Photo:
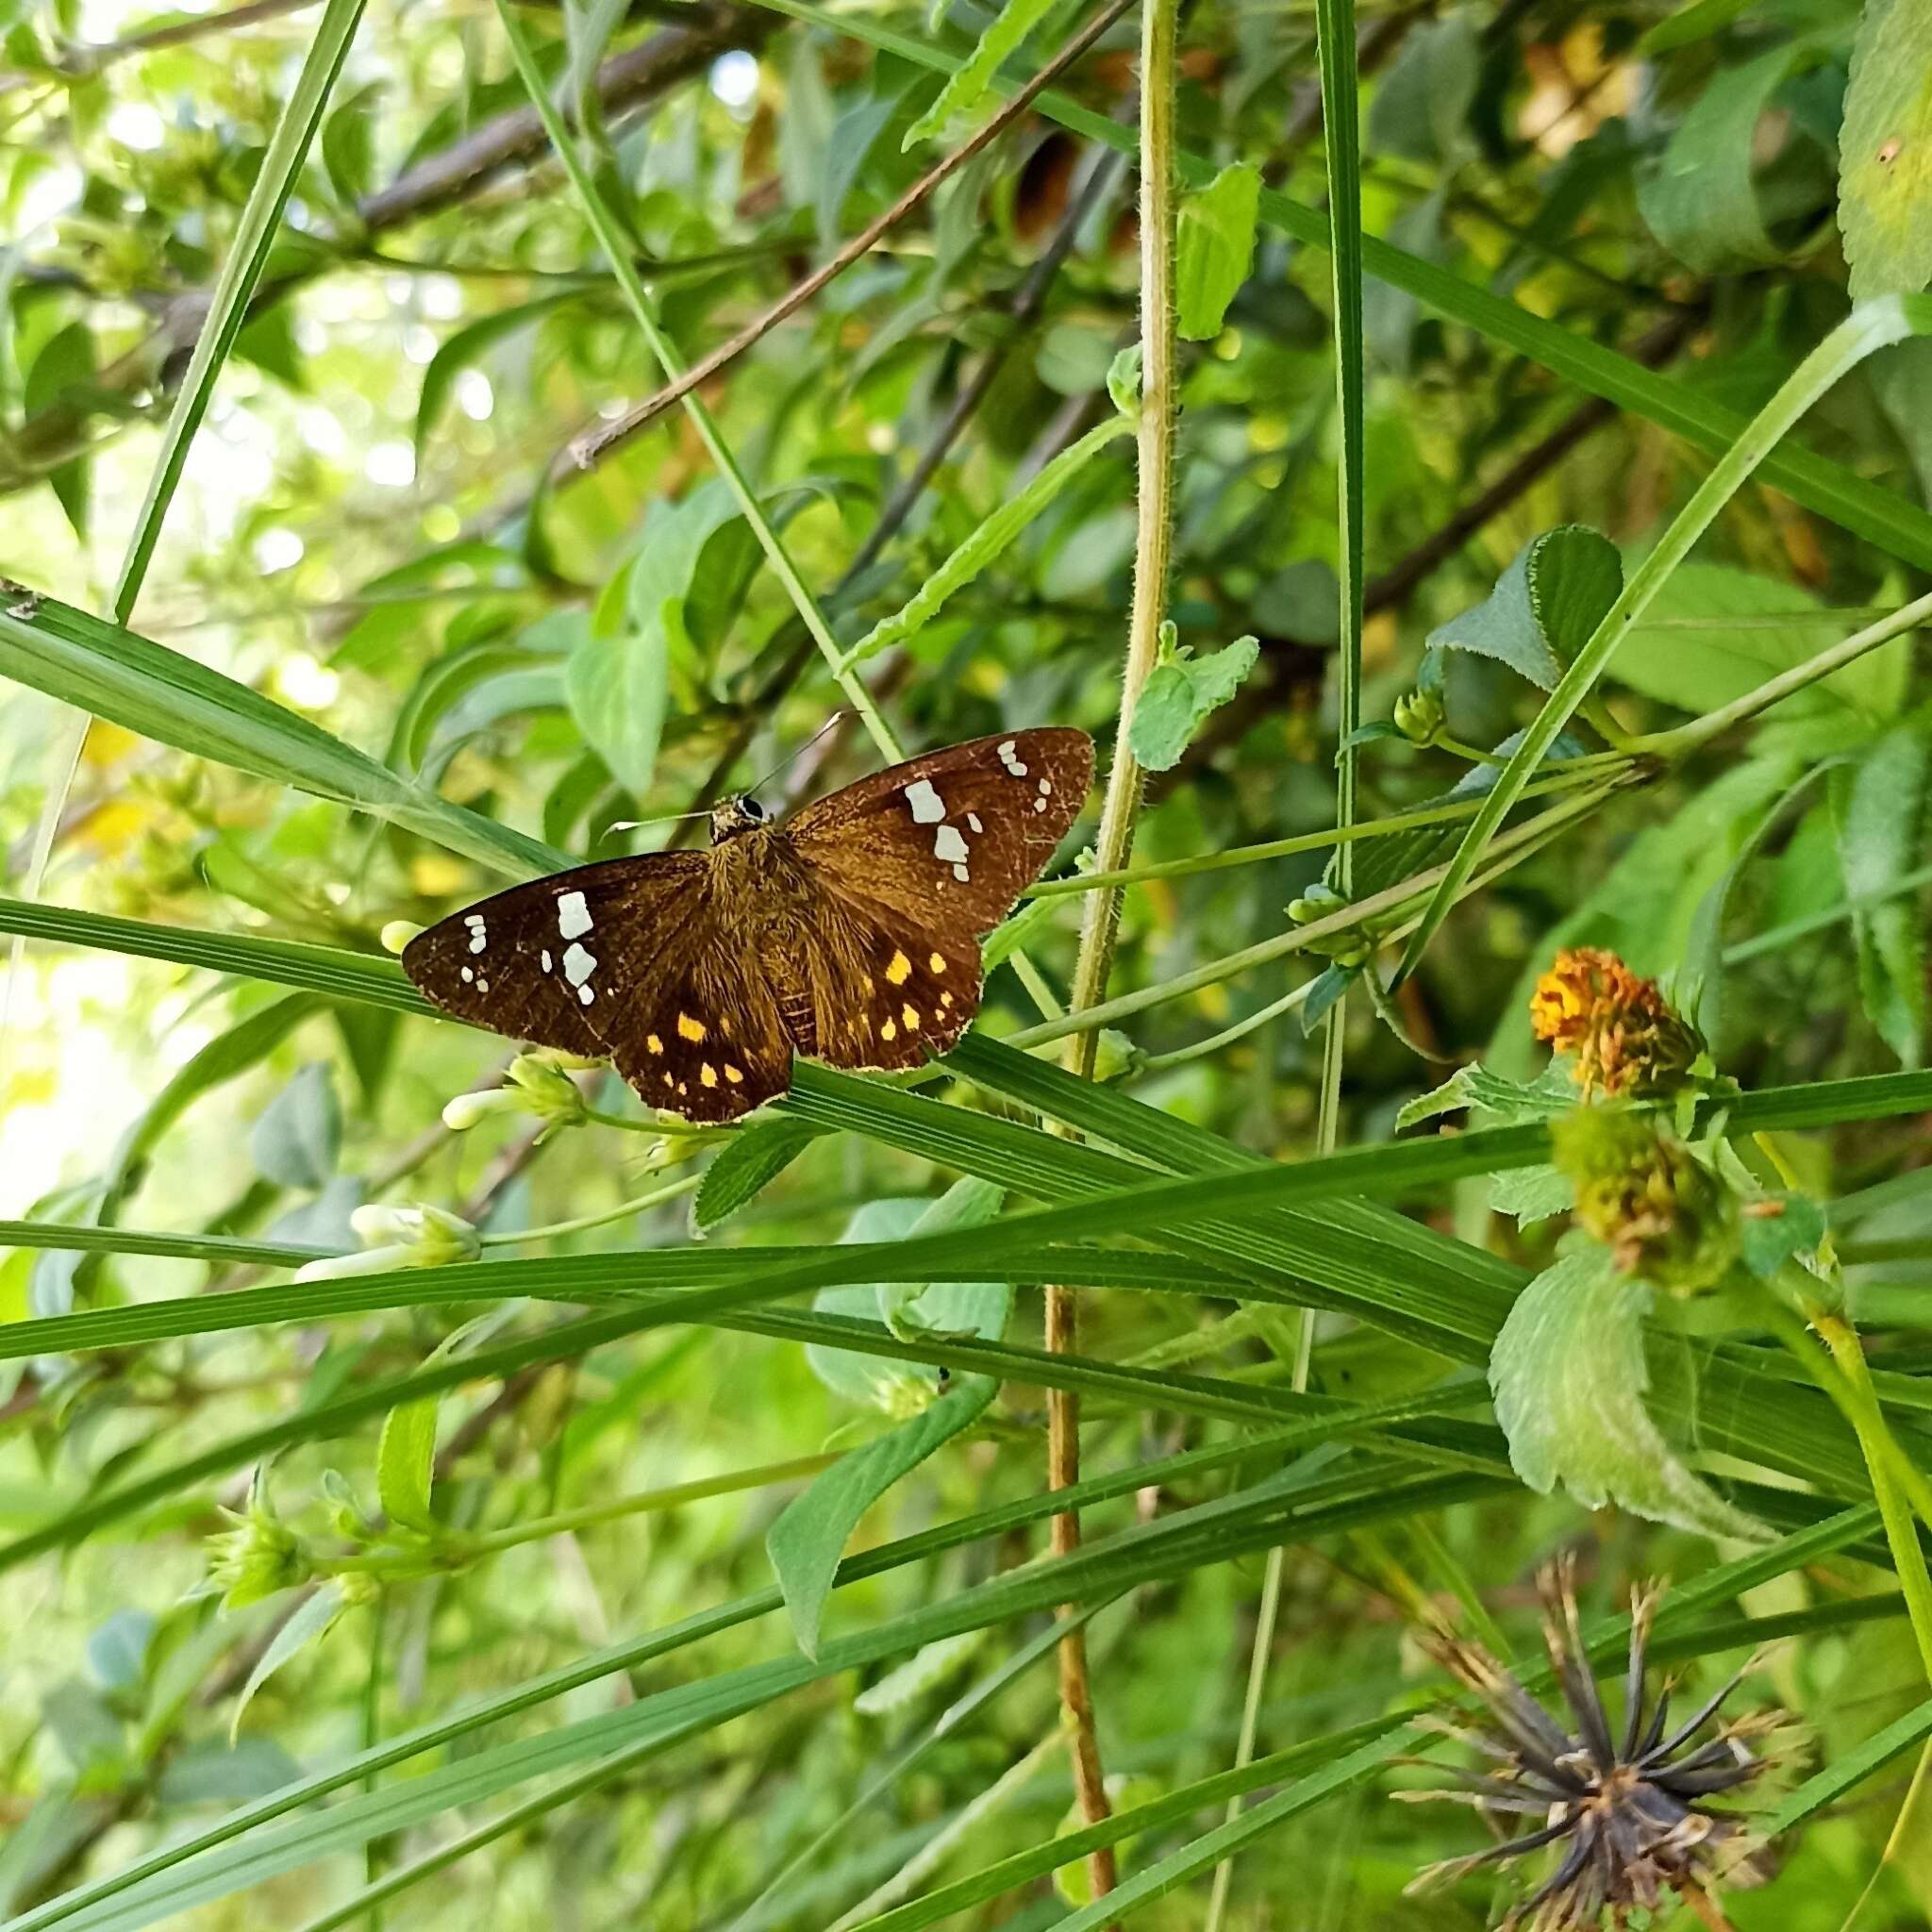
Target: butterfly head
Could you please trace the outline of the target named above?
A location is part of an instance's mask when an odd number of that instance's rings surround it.
[[[768,815],[755,797],[748,794],[725,799],[713,808],[711,814],[711,843],[716,846],[743,834],[762,827],[769,824]]]

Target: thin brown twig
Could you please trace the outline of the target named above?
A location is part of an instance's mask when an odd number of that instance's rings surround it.
[[[1038,95],[1085,54],[1129,11],[1135,0],[1111,0],[1092,21],[1070,41],[960,147],[946,156],[820,268],[794,284],[774,305],[666,386],[619,418],[575,438],[567,447],[568,460],[580,470],[590,470],[674,405],[720,372],[868,253],[895,226],[918,209],[936,190],[983,150],[1029,108]]]

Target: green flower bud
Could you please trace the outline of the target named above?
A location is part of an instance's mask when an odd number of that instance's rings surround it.
[[[481,1253],[477,1230],[459,1216],[429,1205],[392,1208],[371,1203],[355,1210],[350,1219],[352,1228],[365,1245],[361,1252],[310,1261],[298,1270],[293,1279],[303,1282],[405,1269],[428,1268],[473,1260]]]
[[[222,1513],[234,1527],[208,1537],[208,1581],[221,1591],[223,1609],[237,1610],[307,1580],[312,1571],[299,1539],[274,1514],[258,1475],[244,1512],[223,1508]]]
[[[1675,1294],[1688,1295],[1717,1284],[1739,1257],[1741,1245],[1739,1214],[1733,1194],[1655,1117],[1603,1105],[1579,1108],[1551,1125],[1556,1165],[1575,1186],[1577,1221],[1588,1232],[1609,1246],[1619,1267]]]
[[[1397,699],[1393,708],[1393,723],[1406,739],[1421,746],[1430,745],[1443,727],[1446,715],[1442,699],[1439,691],[1418,688]]]

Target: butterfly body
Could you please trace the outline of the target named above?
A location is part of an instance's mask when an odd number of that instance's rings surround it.
[[[772,824],[751,799],[731,799],[714,810],[709,851],[651,854],[585,866],[502,892],[428,928],[406,949],[403,965],[425,994],[459,1017],[514,1038],[610,1059],[648,1105],[696,1122],[726,1122],[787,1090],[794,1052],[851,1070],[900,1070],[951,1049],[977,1011],[982,979],[978,943],[1043,868],[1080,808],[1091,779],[1092,745],[1082,732],[1048,728],[972,741],[879,773]]]

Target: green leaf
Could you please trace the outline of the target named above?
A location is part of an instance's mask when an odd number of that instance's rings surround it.
[[[1918,0],[1866,0],[1852,55],[1840,142],[1840,161],[1839,219],[1850,269],[1850,291],[1855,301],[1884,293],[1917,291],[1932,277],[1932,17]]]
[[[1467,125],[1481,75],[1482,49],[1478,27],[1470,14],[1459,12],[1441,20],[1419,24],[1404,36],[1398,53],[1378,84],[1367,119],[1367,146],[1373,153],[1429,165],[1457,162],[1474,147]]]
[[[341,1142],[341,1116],[330,1068],[325,1062],[312,1062],[303,1068],[258,1117],[250,1141],[255,1165],[265,1177],[285,1187],[320,1191],[334,1174]]]
[[[1834,615],[1800,586],[1724,565],[1691,562],[1678,566],[1620,643],[1604,675],[1631,690],[1693,714],[1717,709],[1810,657],[1855,625]],[[1896,712],[1910,655],[1906,647],[1888,647],[1873,653],[1810,688],[1881,717]]]
[[[440,1404],[434,1397],[399,1405],[385,1417],[379,1436],[376,1463],[377,1491],[380,1506],[393,1523],[427,1535],[441,1534],[431,1505],[436,1438]]]
[[[1597,532],[1573,525],[1546,532],[1526,542],[1486,601],[1432,631],[1425,641],[1430,649],[1463,649],[1497,659],[1546,691],[1555,688],[1564,669],[1612,604],[1622,584],[1622,562],[1614,545]]]
[[[1802,1194],[1785,1193],[1767,1197],[1742,1217],[1740,1224],[1742,1258],[1751,1274],[1769,1280],[1788,1259],[1816,1248],[1825,1236],[1827,1224],[1824,1210],[1817,1202]]]
[[[1253,163],[1240,162],[1224,168],[1205,187],[1183,195],[1177,214],[1176,270],[1177,330],[1183,339],[1205,341],[1220,334],[1226,310],[1249,275],[1255,247],[1260,186],[1260,172]]]
[[[1130,744],[1135,757],[1147,771],[1161,772],[1174,768],[1208,715],[1230,699],[1258,658],[1258,642],[1251,636],[1243,636],[1206,658],[1194,658],[1185,647],[1160,662],[1150,675],[1136,704],[1130,728]]]
[[[219,375],[244,324],[275,240],[283,210],[295,184],[362,11],[363,0],[327,0],[251,187],[169,418],[116,588],[113,610],[124,623],[131,614],[192,442],[204,419]]]
[[[821,1130],[791,1120],[760,1121],[741,1129],[711,1161],[697,1192],[692,1211],[695,1227],[708,1233],[743,1207],[821,1137]]]
[[[980,1416],[998,1391],[996,1379],[966,1375],[919,1416],[846,1457],[816,1476],[808,1490],[786,1507],[767,1535],[767,1545],[801,1651],[808,1657],[817,1657],[824,1611],[844,1547],[864,1514],[888,1490]]]
[[[1903,724],[1877,740],[1852,766],[1835,768],[1829,781],[1846,896],[1853,901],[1881,895],[1890,880],[1916,865],[1924,813],[1927,755],[1922,725]],[[1917,1067],[1923,1058],[1926,1008],[1924,949],[1916,894],[1888,898],[1853,913],[1861,996],[1871,1022],[1906,1068]]]
[[[1131,423],[1124,413],[1103,422],[1044,465],[1033,479],[979,524],[901,608],[878,623],[850,649],[846,661],[854,665],[891,645],[906,645],[938,615],[949,599],[993,563],[1102,448],[1133,431]],[[1114,375],[1109,374],[1109,391],[1114,389]]]
[[[62,403],[71,404],[92,391],[96,374],[93,337],[86,323],[75,322],[62,328],[44,343],[25,376],[23,391],[23,407],[29,416]],[[74,533],[85,543],[89,526],[91,459],[84,456],[62,464],[51,473],[49,479]]]
[[[564,682],[568,702],[580,731],[625,790],[641,792],[651,783],[665,715],[671,658],[690,649],[684,612],[702,555],[709,539],[741,513],[727,486],[713,477],[678,505],[659,506],[648,519],[631,564],[616,634],[600,634],[597,623],[571,655]]]
[[[322,1641],[347,1607],[341,1583],[332,1580],[316,1588],[281,1624],[251,1671],[236,1701],[230,1720],[228,1735],[231,1746],[237,1741],[244,1711],[267,1680],[312,1643]]]
[[[879,1315],[896,1336],[971,1337],[998,1341],[1003,1337],[1010,1312],[1013,1291],[1005,1281],[938,1282],[880,1284]],[[1005,1202],[1007,1190],[981,1178],[968,1177],[954,1184],[939,1200],[930,1204],[907,1231],[907,1239],[933,1236],[981,1226],[994,1221]]]
[[[1717,72],[1675,130],[1654,169],[1639,182],[1640,211],[1659,242],[1690,266],[1705,274],[1732,274],[1777,260],[1782,253],[1768,231],[1754,175],[1757,125],[1802,53],[1800,46],[1783,45],[1742,65]]]
[[[902,143],[902,152],[942,132],[955,113],[969,113],[977,107],[1002,65],[1017,51],[1029,33],[1051,11],[1056,0],[1008,0],[996,19],[980,33],[968,58],[955,70],[928,109],[908,129]]]
[[[1594,1246],[1568,1255],[1537,1277],[1517,1300],[1494,1345],[1490,1371],[1498,1419],[1508,1440],[1511,1463],[1527,1487],[1545,1494],[1561,1485],[1586,1508],[1615,1504],[1637,1514],[1710,1537],[1763,1538],[1765,1527],[1717,1495],[1678,1458],[1647,1413],[1642,1399],[1648,1385],[1641,1324],[1650,1291],[1619,1273],[1607,1249]]]

